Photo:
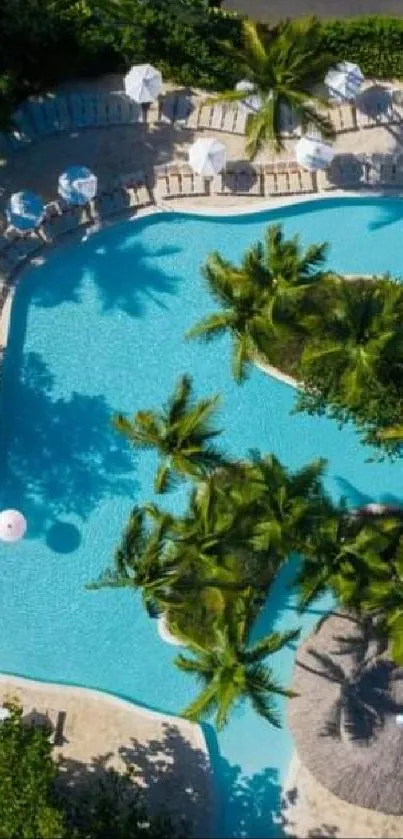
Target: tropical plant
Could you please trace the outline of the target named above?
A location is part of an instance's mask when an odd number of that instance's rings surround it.
[[[268,656],[276,653],[299,636],[299,629],[282,633],[272,632],[264,638],[252,644],[250,638],[252,623],[252,612],[248,605],[248,600],[244,599],[227,614],[224,626],[216,625],[214,642],[204,646],[190,641],[188,645],[192,658],[181,654],[174,661],[181,670],[196,675],[202,682],[204,686],[199,695],[183,712],[183,717],[197,722],[214,715],[215,724],[218,730],[222,729],[228,722],[230,714],[237,702],[248,699],[255,711],[273,725],[280,728],[281,723],[273,696],[277,695],[289,697],[296,696],[293,692],[282,687],[274,677],[270,668],[264,663]]]
[[[156,448],[161,461],[155,479],[155,488],[158,493],[167,492],[176,477],[183,479],[190,476],[196,479],[202,479],[211,470],[225,463],[225,459],[211,444],[211,440],[222,432],[211,427],[211,418],[218,406],[219,396],[208,398],[195,402],[193,398],[191,378],[184,375],[179,381],[167,405],[159,412],[151,411],[138,411],[132,421],[120,414],[113,418],[114,427],[136,446],[145,449]]]
[[[57,805],[54,787],[57,771],[51,754],[50,727],[26,725],[23,720],[22,709],[16,702],[8,703],[10,716],[0,724],[0,838],[5,839],[61,839],[66,836],[63,814]]]
[[[303,253],[297,236],[285,241],[280,225],[273,225],[268,228],[263,242],[258,242],[246,251],[239,268],[216,252],[211,253],[202,271],[213,297],[223,306],[223,311],[208,316],[188,331],[187,338],[202,338],[207,341],[228,331],[233,335],[233,352],[232,365],[234,376],[239,383],[245,378],[248,365],[264,346],[270,345],[272,330],[286,327],[281,322],[281,309],[299,299],[305,290],[324,276],[322,268],[326,255],[326,244],[311,245]]]
[[[346,518],[342,523],[335,521],[333,527],[321,532],[308,549],[310,555],[304,559],[297,583],[301,594],[300,604],[303,609],[320,593],[328,588],[333,592],[339,603],[361,617],[371,620],[379,636],[387,638],[391,655],[396,664],[403,664],[403,523],[401,518],[382,516],[364,523],[355,517]]]
[[[235,49],[227,42],[226,49],[233,58],[240,72],[251,84],[251,95],[259,97],[260,105],[257,111],[250,114],[247,124],[247,152],[253,158],[259,149],[268,143],[277,152],[283,147],[282,134],[285,112],[292,114],[300,122],[303,133],[311,126],[319,129],[324,137],[330,138],[335,134],[331,121],[320,108],[327,103],[318,93],[314,93],[314,85],[323,81],[325,73],[334,62],[334,58],[323,51],[321,40],[321,25],[316,18],[296,20],[287,20],[268,33],[249,20],[243,20],[243,49]],[[245,98],[245,91],[230,90],[215,97],[210,101],[240,102]]]
[[[312,337],[307,343],[301,359],[302,380],[316,388],[319,382],[329,401],[343,400],[347,406],[356,407],[368,398],[367,393],[376,387],[384,358],[388,352],[389,345],[396,342],[396,334],[400,331],[400,311],[401,291],[398,285],[386,280],[372,283],[367,280],[347,281],[340,281],[338,295],[333,307],[319,318],[314,316],[309,319]]]

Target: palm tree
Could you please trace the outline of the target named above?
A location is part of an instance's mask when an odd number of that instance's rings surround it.
[[[318,20],[312,18],[303,20],[289,20],[282,23],[268,35],[261,35],[256,24],[249,20],[243,21],[243,51],[236,50],[230,45],[226,45],[242,75],[254,85],[251,94],[259,96],[261,105],[258,111],[250,115],[247,125],[247,152],[253,158],[262,146],[268,144],[278,151],[283,147],[281,135],[284,111],[291,111],[299,121],[304,132],[311,125],[319,129],[324,137],[331,138],[334,134],[333,125],[320,108],[327,104],[323,98],[313,92],[314,85],[321,82],[335,59],[324,54],[320,34],[320,24]],[[209,101],[220,101],[237,102],[245,99],[245,91],[227,91]]]
[[[385,516],[364,524],[358,519],[335,520],[333,526],[322,530],[307,548],[297,582],[300,594],[300,607],[304,610],[318,594],[328,589],[332,591],[340,603],[362,618],[371,620],[379,637],[387,638],[391,655],[396,664],[403,665],[403,524],[401,519]]]
[[[395,339],[400,319],[398,303],[401,292],[397,286],[388,285],[387,293],[379,280],[376,284],[364,280],[346,281],[339,282],[336,303],[328,314],[324,313],[318,318],[309,318],[313,338],[308,341],[301,360],[302,377],[306,383],[312,382],[314,387],[322,382],[329,397],[334,396],[337,402],[341,395],[350,408],[359,405],[370,389],[377,384],[379,371],[390,346]]]
[[[206,645],[190,642],[188,645],[192,658],[181,654],[174,661],[181,670],[194,674],[201,680],[204,686],[199,695],[182,713],[185,718],[197,722],[214,714],[216,729],[221,730],[228,722],[231,711],[238,700],[249,699],[255,711],[276,727],[281,727],[281,722],[272,695],[292,697],[294,693],[282,687],[273,676],[271,669],[264,664],[267,657],[276,653],[299,636],[299,629],[281,633],[274,632],[252,645],[249,639],[252,623],[250,610],[243,608],[234,609],[231,616],[227,616],[224,626],[217,625],[215,629],[214,643]]]
[[[225,459],[209,442],[222,432],[211,427],[210,420],[218,405],[219,397],[215,396],[194,403],[191,378],[185,375],[179,381],[167,405],[159,412],[151,411],[138,411],[132,421],[120,414],[113,418],[114,427],[140,449],[156,448],[161,460],[155,479],[155,492],[162,493],[168,490],[176,475],[183,478],[190,476],[198,480],[212,470],[225,463]]]
[[[228,331],[233,335],[233,353],[232,366],[235,379],[240,382],[245,378],[248,365],[262,347],[262,340],[270,334],[270,330],[284,328],[281,322],[281,310],[284,305],[300,296],[303,291],[323,277],[322,267],[326,257],[326,244],[311,245],[303,253],[297,236],[286,241],[279,224],[268,227],[263,242],[259,242],[246,251],[238,268],[215,251],[210,255],[203,269],[203,273],[212,294],[224,310],[208,316],[188,331],[187,338],[197,337],[209,340]]]
[[[113,569],[106,569],[97,580],[85,586],[90,590],[97,590],[103,588],[129,588],[142,591],[143,601],[148,611],[157,611],[173,601],[172,593],[175,582],[179,576],[179,571],[175,558],[170,549],[169,532],[171,518],[168,513],[161,516],[151,529],[148,524],[147,509],[134,507],[130,515],[119,546],[115,552]]]

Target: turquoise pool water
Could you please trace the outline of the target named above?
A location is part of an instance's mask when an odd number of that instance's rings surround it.
[[[335,497],[345,494],[351,503],[403,498],[402,464],[366,463],[370,452],[360,444],[352,427],[341,430],[330,420],[291,415],[293,391],[256,370],[242,388],[235,385],[230,375],[227,339],[206,346],[184,342],[184,331],[214,306],[200,276],[199,266],[214,247],[236,261],[271,221],[282,221],[288,234],[299,232],[304,243],[328,240],[331,244],[329,263],[338,271],[367,273],[389,271],[398,276],[403,268],[403,202],[394,200],[351,199],[315,202],[257,215],[217,219],[167,214],[115,225],[78,246],[67,246],[49,255],[46,264],[29,270],[16,293],[1,393],[0,451],[2,459],[1,506],[20,508],[28,518],[28,536],[18,547],[0,547],[0,670],[47,680],[71,682],[112,691],[147,706],[178,713],[194,693],[194,683],[171,664],[176,651],[159,640],[155,622],[146,617],[139,599],[126,591],[87,592],[83,586],[109,563],[131,506],[150,498],[155,461],[153,454],[135,455],[109,427],[114,411],[133,412],[142,407],[161,405],[181,372],[192,373],[198,394],[222,393],[221,420],[225,450],[241,457],[252,447],[274,452],[293,469],[320,455],[328,460],[327,486]],[[217,741],[208,730],[221,802],[216,830],[219,836],[263,836],[280,834],[273,824],[281,786],[293,750],[287,729],[276,732],[246,708],[240,708]],[[272,627],[301,625],[283,578],[260,619],[257,633]],[[293,656],[291,649],[277,656],[276,670],[285,682],[290,678]],[[185,498],[185,488],[168,497],[165,503],[178,510]],[[317,609],[302,620],[306,631],[316,619]]]

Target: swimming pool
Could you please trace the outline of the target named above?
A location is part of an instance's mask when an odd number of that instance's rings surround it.
[[[215,308],[199,274],[199,266],[214,247],[235,261],[272,221],[284,222],[287,234],[299,232],[304,243],[327,240],[332,244],[329,262],[338,272],[400,272],[403,265],[403,201],[367,198],[311,202],[257,215],[216,219],[167,213],[117,225],[100,232],[78,246],[70,244],[50,254],[45,264],[28,270],[16,293],[3,378],[0,437],[3,475],[0,504],[23,510],[29,525],[27,538],[16,547],[0,547],[2,630],[0,634],[0,670],[38,678],[75,683],[111,691],[149,707],[178,713],[195,693],[191,679],[171,665],[176,651],[159,640],[155,622],[146,617],[139,598],[126,591],[85,592],[84,586],[108,564],[132,504],[150,499],[155,460],[152,453],[135,454],[110,427],[110,415],[162,404],[180,373],[192,374],[197,394],[222,393],[220,424],[225,430],[222,441],[228,453],[241,457],[252,447],[274,452],[293,469],[320,455],[329,461],[327,487],[336,498],[345,493],[351,503],[402,498],[403,476],[401,464],[367,463],[368,454],[350,427],[341,431],[328,419],[289,415],[294,399],[291,389],[256,370],[241,388],[231,380],[227,339],[209,344],[185,343],[183,334],[199,317]],[[293,748],[287,729],[277,732],[246,708],[240,708],[218,740],[210,738],[222,801],[218,831],[221,836],[267,836]],[[282,578],[259,621],[256,632],[265,632],[269,626],[313,626],[317,610],[298,620],[293,602]],[[291,675],[293,653],[287,649],[277,656],[276,667],[285,683]],[[184,503],[184,488],[163,500],[175,510]]]

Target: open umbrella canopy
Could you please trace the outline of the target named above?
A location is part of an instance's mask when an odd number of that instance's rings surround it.
[[[226,164],[226,146],[215,138],[199,138],[191,147],[189,151],[189,163],[195,172],[205,177],[212,177],[222,171]]]
[[[12,509],[4,510],[0,513],[0,540],[6,542],[11,543],[19,541],[25,534],[27,527],[26,519],[19,511]]]
[[[245,79],[238,82],[234,88],[238,91],[244,91],[251,94],[250,96],[246,96],[242,103],[248,110],[256,112],[260,110],[262,104],[260,95],[252,92],[256,89],[254,85],[251,81]]]
[[[325,78],[325,83],[333,100],[340,102],[354,100],[360,90],[364,80],[364,76],[359,66],[351,62],[344,61],[336,65],[336,67],[329,70]]]
[[[334,157],[335,152],[331,146],[317,138],[307,136],[303,136],[296,145],[296,158],[299,165],[308,170],[315,170],[326,169],[331,163]]]
[[[97,178],[86,166],[71,166],[59,177],[58,192],[61,197],[69,204],[76,206],[83,206],[95,197],[97,192]]]
[[[17,229],[27,231],[33,229],[39,225],[43,218],[45,211],[45,206],[41,197],[30,191],[22,191],[11,195],[8,207],[6,210],[6,215],[8,223]]]
[[[124,79],[124,85],[125,91],[129,97],[139,104],[146,104],[152,102],[158,97],[162,90],[162,77],[160,72],[151,65],[147,64],[133,66]]]

